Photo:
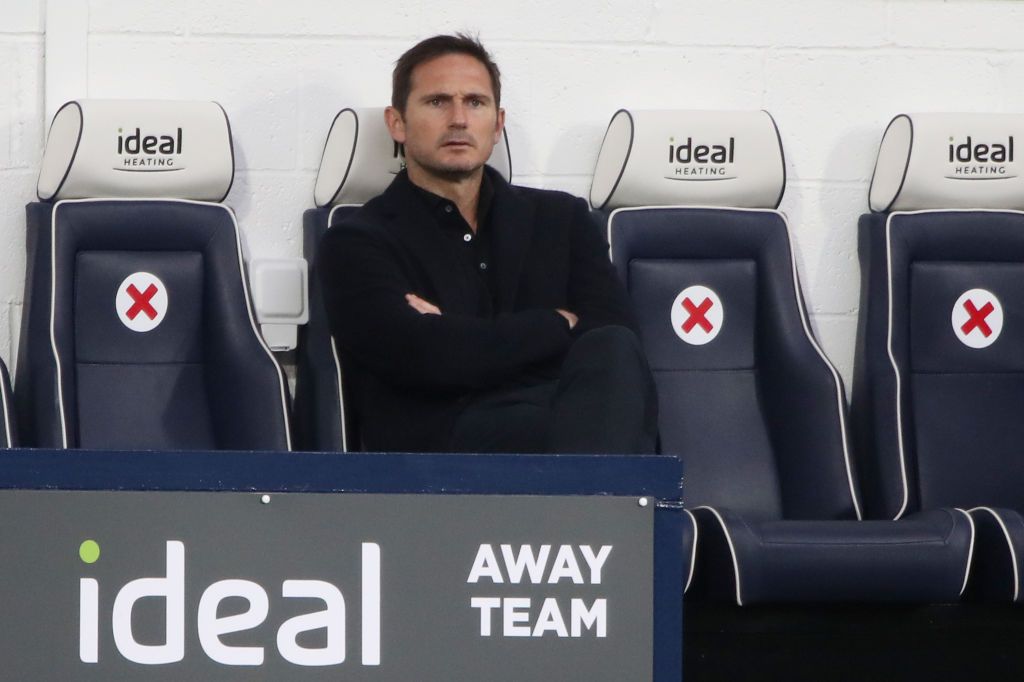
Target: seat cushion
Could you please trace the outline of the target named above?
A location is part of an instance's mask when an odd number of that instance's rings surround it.
[[[751,521],[733,511],[706,507],[693,510],[698,520],[701,540],[695,588],[709,596],[734,598],[739,605],[774,602],[895,602],[938,603],[958,601],[966,583],[974,533],[970,517],[962,510],[946,509],[924,512],[896,521]]]

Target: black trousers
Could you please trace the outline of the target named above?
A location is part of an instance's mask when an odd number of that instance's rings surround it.
[[[470,400],[456,420],[451,433],[450,450],[454,452],[517,453],[641,454],[657,452],[657,393],[641,344],[634,333],[625,327],[609,326],[586,332],[574,342],[564,360],[557,380],[529,382],[482,393]]]

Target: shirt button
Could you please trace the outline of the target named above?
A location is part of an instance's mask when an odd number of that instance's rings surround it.
[[[454,210],[453,209],[452,205],[449,204],[445,206],[444,209],[446,213],[450,213]]]
[[[463,237],[465,242],[470,242],[473,238],[471,234],[467,233]]]
[[[487,263],[485,262],[481,262],[479,265],[480,269],[482,270],[486,270],[487,268]]]

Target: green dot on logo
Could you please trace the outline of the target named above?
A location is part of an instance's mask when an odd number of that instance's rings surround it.
[[[81,545],[79,549],[79,554],[82,561],[88,564],[92,564],[96,562],[100,555],[100,546],[93,540],[86,540]]]

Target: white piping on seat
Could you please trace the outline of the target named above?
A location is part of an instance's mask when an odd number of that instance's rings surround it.
[[[348,445],[342,375],[342,370],[335,340],[332,334],[328,331],[331,343],[332,354],[336,369],[337,385],[339,404],[340,420],[342,444],[343,451],[348,452],[349,450]],[[329,230],[336,211],[342,208],[357,208],[362,206],[362,204],[339,204],[333,206],[328,214],[327,223]]]
[[[1001,529],[1008,546],[1010,554],[1013,573],[1013,601],[1017,603],[1019,595],[1019,575],[1018,562],[1012,541],[1009,533],[1004,521],[997,511],[989,507],[977,507],[967,510],[971,513],[977,511],[985,511],[991,514],[996,520]]]
[[[688,517],[693,529],[693,540],[690,559],[689,573],[683,590],[684,594],[688,591],[692,583],[695,571],[697,549],[699,533],[699,529],[695,516],[688,510],[684,509],[683,511]]]
[[[966,590],[969,580],[974,550],[976,534],[976,530],[974,521],[969,512],[959,508],[954,508],[956,511],[964,514],[968,520],[971,532],[969,550],[965,570],[964,578],[960,592],[961,597]]]
[[[51,348],[56,366],[57,394],[61,429],[62,445],[63,449],[68,449],[68,439],[63,392],[62,369],[59,355],[55,339],[55,313],[56,279],[55,253],[56,237],[57,214],[59,207],[63,205],[64,201],[59,201],[53,205],[51,213],[51,286],[50,309],[50,336]]]
[[[339,404],[339,414],[341,429],[342,450],[345,452],[349,451],[347,440],[347,431],[345,417],[345,409],[342,379],[342,373],[340,360],[338,355],[335,340],[331,334],[330,341],[332,355],[336,370]]]
[[[4,422],[6,433],[6,442],[7,448],[13,448],[13,441],[10,421],[8,395],[7,388],[4,382],[0,382],[0,399],[2,399],[2,405]]]
[[[728,529],[723,519],[718,511],[712,507],[708,506],[698,506],[693,511],[702,510],[706,510],[710,512],[714,515],[721,527],[725,535],[730,552],[734,570],[736,593],[736,601],[738,606],[743,606],[741,591],[741,581],[737,555],[734,544]]]
[[[892,340],[893,334],[893,281],[891,237],[892,219],[895,214],[889,214],[886,223],[887,298],[888,308],[887,333],[887,353],[894,372],[896,383],[896,401],[897,439],[903,494],[903,500],[900,508],[894,516],[894,520],[900,519],[906,512],[909,501],[909,484],[905,458],[901,402],[902,384],[900,372],[894,356]]]

